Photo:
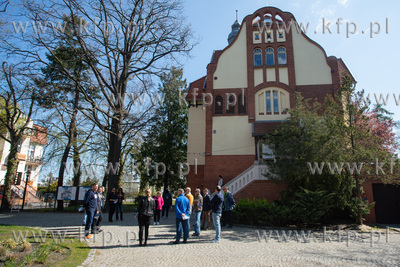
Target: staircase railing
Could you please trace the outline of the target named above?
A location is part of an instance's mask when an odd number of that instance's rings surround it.
[[[42,201],[44,201],[44,196],[38,191],[34,188],[28,184],[27,186],[28,188],[29,193],[33,195],[37,198],[41,200]]]
[[[253,181],[258,180],[269,180],[264,176],[268,171],[268,167],[265,165],[260,165],[254,164],[243,172],[227,183],[227,184],[224,185],[227,186],[229,190],[232,194],[235,194],[246,186]]]

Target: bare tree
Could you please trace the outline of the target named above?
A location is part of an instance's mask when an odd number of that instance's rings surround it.
[[[16,74],[17,72],[12,66],[8,66],[4,61],[1,70],[0,95],[0,129],[5,130],[5,132],[0,132],[0,137],[10,144],[10,150],[7,162],[7,169],[4,184],[4,194],[1,208],[9,208],[11,199],[11,186],[15,178],[19,161],[17,156],[19,144],[23,141],[24,137],[31,133],[29,130],[34,130],[28,126],[30,125],[33,112],[34,104],[34,99],[32,96],[34,92],[34,86],[22,76]]]
[[[8,6],[10,2],[8,1],[10,0],[6,0],[4,1],[0,1],[0,12],[6,12]]]
[[[94,1],[86,0],[80,1],[74,0],[54,1],[31,2],[24,2],[26,17],[42,27],[32,27],[28,33],[12,36],[23,41],[24,46],[17,46],[15,41],[11,38],[6,40],[6,48],[15,55],[21,55],[35,63],[48,64],[42,55],[43,48],[52,53],[57,45],[58,40],[72,40],[84,52],[95,82],[94,87],[100,91],[101,101],[92,99],[83,86],[77,85],[88,104],[82,106],[82,112],[90,119],[103,131],[109,135],[107,160],[110,165],[117,166],[120,161],[123,140],[127,133],[134,132],[145,126],[154,103],[153,101],[138,101],[141,95],[152,93],[152,88],[148,86],[149,77],[160,73],[168,67],[168,60],[178,60],[174,57],[190,52],[195,44],[191,31],[181,14],[183,8],[180,1],[156,0],[106,0]],[[57,22],[61,22],[65,16],[72,18],[81,17],[85,22],[78,25],[74,19],[70,19],[73,29],[81,29],[77,31],[64,31],[61,27],[57,27]],[[121,183],[117,170],[105,174],[103,185],[107,184],[109,188],[116,187]],[[74,79],[73,75],[64,69],[64,76]],[[93,57],[97,59],[98,65],[94,64],[89,60]]]

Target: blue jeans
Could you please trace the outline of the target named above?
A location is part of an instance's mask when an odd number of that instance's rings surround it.
[[[123,210],[122,203],[118,203],[117,205],[116,203],[116,220],[120,219],[119,218],[119,212],[120,214],[121,220],[123,220]]]
[[[89,235],[92,224],[93,223],[93,219],[95,211],[91,210],[86,210],[87,217],[86,221],[85,230],[85,236]]]
[[[196,211],[195,213],[194,211],[195,220],[194,224],[194,228],[195,234],[200,234],[200,230],[201,218],[202,211]]]
[[[221,226],[220,221],[221,217],[221,213],[215,213],[213,212],[212,214],[214,226],[215,226],[216,234],[215,239],[216,241],[220,241],[221,237],[220,238]]]
[[[189,237],[190,227],[190,222],[191,218],[190,220],[191,214],[187,214],[188,217],[189,215],[189,219],[185,220],[184,222],[185,222],[187,226],[186,225],[187,229],[187,237]]]
[[[177,233],[176,238],[176,240],[178,243],[182,235],[182,231],[183,233],[183,238],[184,242],[186,242],[189,234],[188,223],[186,223],[190,220],[184,220],[181,218],[176,218],[176,229]]]

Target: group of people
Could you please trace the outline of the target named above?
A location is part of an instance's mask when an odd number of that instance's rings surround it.
[[[176,238],[173,244],[179,244],[182,237],[183,243],[187,243],[189,237],[190,227],[190,217],[194,216],[194,232],[191,236],[199,236],[202,230],[210,230],[211,216],[216,232],[214,239],[210,242],[217,243],[221,241],[221,226],[226,226],[228,223],[228,228],[232,228],[232,211],[235,206],[235,202],[231,193],[226,186],[221,187],[222,176],[220,180],[215,188],[215,192],[211,195],[207,188],[204,189],[196,188],[193,196],[190,187],[184,189],[178,189],[175,205]],[[154,217],[154,225],[160,225],[160,216],[168,218],[169,210],[172,205],[172,196],[166,188],[163,194],[159,191],[155,197],[151,197],[151,189],[146,189],[144,197],[140,199],[135,216],[138,221],[139,227],[139,246],[146,246],[148,241],[150,221]],[[100,226],[102,219],[102,209],[104,208],[105,198],[103,195],[104,187],[93,184],[90,189],[86,192],[84,205],[85,213],[85,238],[92,238],[92,234],[95,234],[101,231]],[[107,197],[109,204],[109,222],[112,222],[113,215],[116,209],[116,221],[120,216],[122,222],[123,214],[122,203],[125,198],[125,195],[121,187],[117,191],[114,187]]]
[[[96,234],[102,231],[100,227],[103,218],[102,214],[105,204],[104,189],[103,185],[99,187],[95,182],[85,194],[84,201],[83,209],[85,210],[84,220],[85,230],[85,238],[92,238],[92,234]],[[122,205],[125,195],[121,187],[117,192],[116,188],[113,188],[107,197],[109,204],[109,222],[113,222],[112,218],[116,209],[116,220],[118,221],[120,217],[123,222],[123,210]]]
[[[210,230],[211,212],[216,234],[211,242],[216,243],[220,242],[221,236],[221,226],[228,224],[228,228],[232,228],[232,211],[235,206],[235,202],[231,193],[228,188],[217,185],[215,188],[215,192],[212,196],[206,187],[201,193],[201,188],[196,188],[193,196],[191,193],[191,188],[178,189],[177,194],[178,196],[175,201],[176,240],[172,244],[179,244],[183,236],[183,243],[187,243],[189,237],[190,227],[190,218],[193,214],[194,220],[194,232],[191,236],[199,236],[202,230]],[[139,246],[146,246],[148,240],[150,220],[154,215],[154,224],[158,225],[160,208],[159,206],[167,197],[162,197],[159,191],[156,197],[152,199],[150,189],[145,189],[145,196],[139,202],[135,217],[138,219],[139,229]],[[168,217],[169,206],[166,213]],[[221,224],[221,216],[222,218],[222,225]]]
[[[89,239],[92,238],[92,234],[96,234],[101,232],[100,225],[102,218],[102,211],[104,207],[105,201],[105,197],[103,196],[104,188],[103,186],[98,187],[98,184],[93,184],[90,188],[85,194],[84,208],[85,210],[84,222],[85,228],[85,238]]]
[[[116,214],[116,221],[118,221],[120,217],[122,222],[123,220],[123,205],[122,205],[125,198],[125,193],[124,193],[122,188],[120,187],[117,192],[116,188],[112,188],[111,192],[109,193],[107,197],[109,205],[109,222],[113,222],[113,217],[115,211]]]

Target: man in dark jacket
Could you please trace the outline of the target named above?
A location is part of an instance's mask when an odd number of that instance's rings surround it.
[[[142,198],[139,202],[139,203],[136,214],[136,218],[138,219],[139,227],[139,245],[142,246],[142,245],[147,246],[147,243],[149,231],[150,219],[154,216],[155,212],[156,206],[155,200],[151,197],[151,193],[150,189],[146,189],[145,192],[146,196]],[[145,239],[144,243],[142,243],[143,237],[143,229],[145,233]]]
[[[211,206],[210,204],[211,198],[209,194],[209,192],[207,188],[206,187],[203,191],[203,207],[202,218],[201,229],[204,230],[209,230],[210,228],[210,220]],[[206,226],[207,223],[207,228]]]
[[[225,227],[227,222],[228,222],[228,228],[232,228],[232,211],[235,206],[235,202],[233,198],[232,194],[228,189],[228,188],[224,186],[223,189],[224,195],[224,199],[222,217],[222,226]]]
[[[102,195],[104,187],[100,186],[98,189],[95,193],[97,196],[97,206],[93,221],[91,228],[91,234],[96,234],[102,231],[101,229],[100,231],[100,224],[102,220],[102,210],[104,201],[103,200],[103,195]]]
[[[97,208],[97,194],[94,193],[97,191],[98,186],[97,184],[93,184],[90,189],[86,192],[85,197],[85,204],[84,206],[86,211],[87,217],[85,228],[85,238],[90,239],[88,238],[92,238],[92,236],[89,232],[93,222],[93,218],[96,212]]]
[[[162,208],[162,217],[164,217],[164,213],[167,219],[168,217],[169,209],[171,208],[172,204],[172,198],[171,194],[170,194],[168,189],[165,189],[164,193],[163,193],[162,197],[164,201],[164,204]]]
[[[109,222],[113,222],[112,217],[113,219],[113,213],[114,215],[116,205],[118,201],[118,198],[116,192],[116,188],[112,188],[112,191],[108,194],[109,212]]]
[[[220,235],[221,229],[220,220],[222,212],[223,197],[221,193],[221,188],[222,187],[218,186],[215,189],[215,193],[216,193],[210,202],[212,209],[212,214],[214,226],[216,230],[216,234],[215,238],[210,242],[214,243],[219,243],[220,241]]]

